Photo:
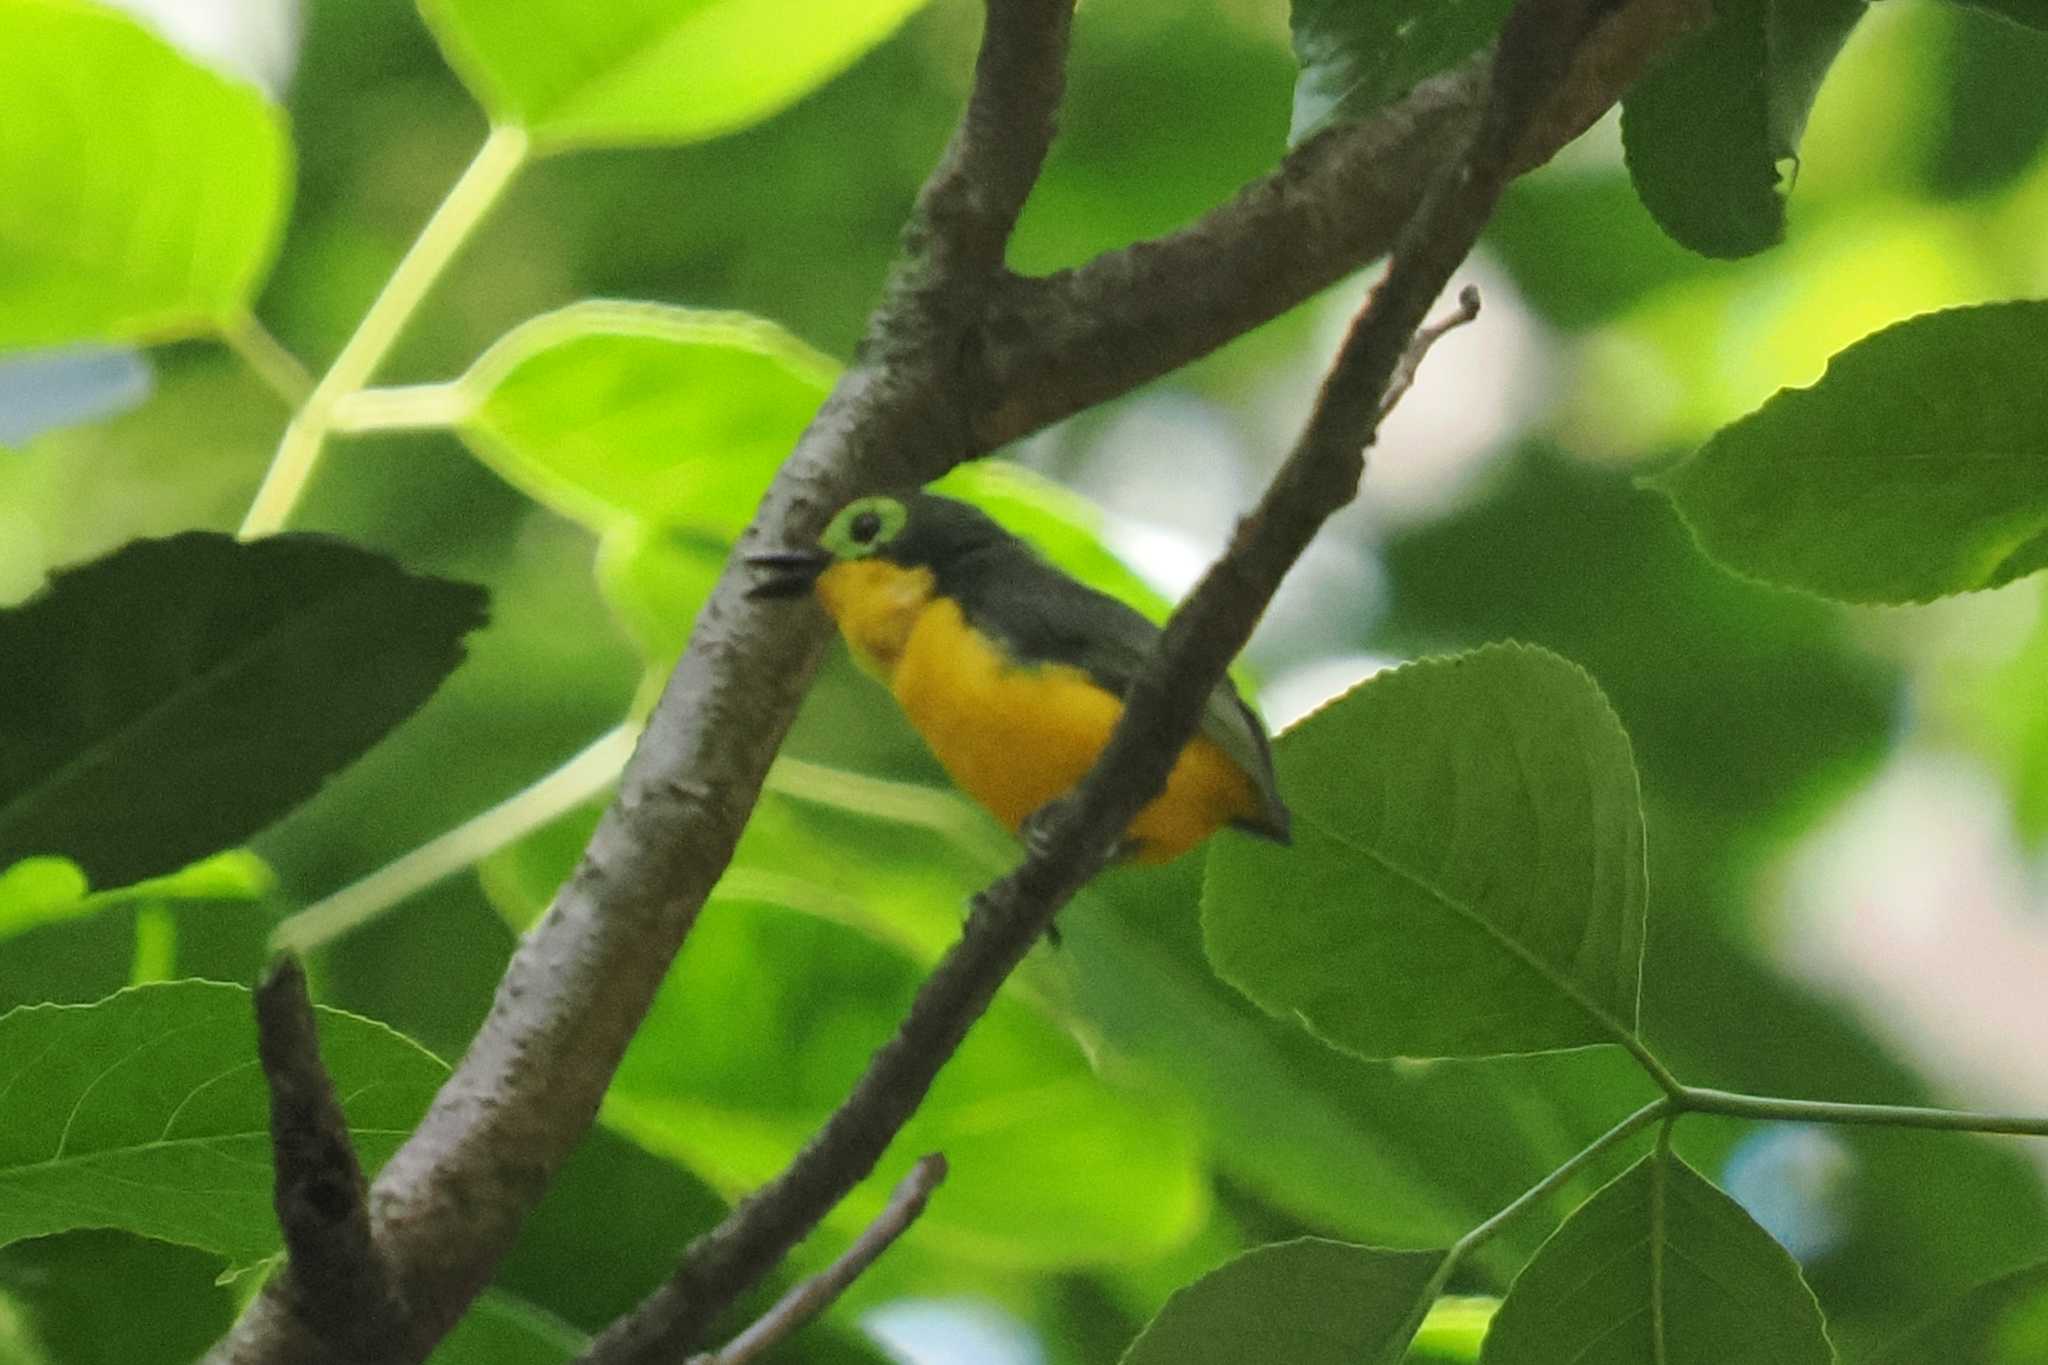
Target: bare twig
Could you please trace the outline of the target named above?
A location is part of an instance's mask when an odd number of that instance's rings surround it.
[[[1386,250],[1432,174],[1468,139],[1487,88],[1480,65],[1431,82],[1369,121],[1330,132],[1298,148],[1278,171],[1189,228],[1039,282],[1003,274],[999,249],[1049,139],[1070,5],[1064,0],[994,0],[968,116],[922,198],[908,246],[860,351],[767,494],[738,550],[813,534],[854,494],[927,481],[958,462],[1165,373],[1284,310]],[[405,1344],[381,1359],[420,1361],[480,1291],[554,1172],[592,1120],[602,1091],[736,841],[826,640],[821,613],[781,611],[772,621],[744,596],[749,579],[729,565],[575,875],[514,955],[489,1016],[422,1124],[372,1187],[372,1227],[408,1303]],[[1700,19],[1706,0],[1632,0],[1593,33],[1515,162],[1531,165],[1612,102],[1660,46]],[[875,1068],[902,1076],[908,1052],[944,1057],[1036,933],[982,897],[965,941],[996,964],[992,977],[949,958]],[[259,1295],[211,1359],[273,1365],[319,1359],[318,1346],[274,1284]],[[799,1213],[758,1241],[723,1230],[698,1259],[743,1274],[772,1261],[815,1216]],[[878,1123],[877,1153],[923,1090],[912,1078],[831,1131]],[[841,1174],[800,1158],[799,1203],[832,1198]],[[1049,905],[1065,876],[1038,869],[1026,881]]]
[[[1481,301],[1477,287],[1468,284],[1460,291],[1456,310],[1435,323],[1426,325],[1417,330],[1404,352],[1381,398],[1377,420],[1383,422],[1412,386],[1422,361],[1438,340],[1451,331],[1473,321],[1479,316]]]
[[[269,1089],[275,1172],[274,1201],[288,1259],[277,1280],[296,1318],[341,1359],[369,1357],[388,1347],[399,1313],[392,1279],[371,1235],[364,1174],[356,1157],[345,1116],[320,1058],[315,1022],[303,972],[296,958],[278,958],[254,993],[259,1058]]]
[[[847,1099],[778,1176],[687,1249],[673,1277],[605,1333],[592,1356],[611,1365],[652,1365],[688,1348],[743,1289],[761,1276],[873,1167],[1001,984],[1076,890],[1103,865],[1132,818],[1161,788],[1208,695],[1316,529],[1355,494],[1384,400],[1429,306],[1470,249],[1512,171],[1513,128],[1561,76],[1595,0],[1521,0],[1505,30],[1487,107],[1467,153],[1443,167],[1421,209],[1400,236],[1388,271],[1348,335],[1301,438],[1258,509],[1165,629],[1157,655],[1127,694],[1125,712],[1105,752],[1076,792],[1055,805],[1022,865],[977,896],[961,939],[929,976],[896,1035],[879,1050]]]
[[[934,1153],[922,1157],[896,1187],[881,1214],[864,1231],[826,1270],[794,1286],[767,1312],[718,1352],[694,1356],[688,1365],[747,1365],[829,1307],[921,1214],[932,1193],[948,1174],[944,1156]],[[605,1359],[594,1349],[581,1357],[577,1365],[604,1365]]]

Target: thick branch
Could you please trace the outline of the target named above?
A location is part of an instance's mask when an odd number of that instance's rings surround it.
[[[1189,226],[1046,278],[1010,280],[987,324],[988,399],[973,414],[976,451],[990,450],[1172,371],[1297,305],[1391,248],[1396,232],[1412,218],[1431,175],[1466,143],[1486,94],[1487,57],[1425,83],[1371,119],[1331,127],[1292,150],[1280,167]],[[1541,109],[1530,110],[1513,155],[1518,170],[1538,166],[1604,113],[1672,40],[1710,17],[1709,0],[1633,0],[1600,20]]]
[[[254,994],[259,1058],[269,1089],[275,1173],[274,1201],[288,1260],[277,1281],[294,1318],[321,1345],[321,1354],[341,1359],[367,1358],[388,1347],[401,1328],[402,1312],[386,1265],[372,1239],[366,1197],[367,1183],[354,1150],[346,1119],[321,1060],[314,1018],[303,972],[296,959],[285,957],[274,964]]]
[[[1126,710],[1107,749],[1076,793],[1056,805],[1021,866],[978,896],[961,939],[926,980],[897,1034],[879,1050],[849,1096],[779,1176],[688,1249],[672,1278],[604,1335],[592,1355],[610,1365],[653,1365],[687,1350],[740,1292],[766,1274],[875,1165],[1002,983],[1081,885],[1104,864],[1132,818],[1161,789],[1207,698],[1292,565],[1325,519],[1354,496],[1383,403],[1430,305],[1473,244],[1512,171],[1513,131],[1559,80],[1596,0],[1522,0],[1508,23],[1489,85],[1489,101],[1467,154],[1444,167],[1424,205],[1401,235],[1387,274],[1347,337],[1302,438],[1234,543],[1168,623],[1157,654],[1126,697]]]

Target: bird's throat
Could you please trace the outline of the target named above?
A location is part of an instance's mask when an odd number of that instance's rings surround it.
[[[929,569],[905,567],[876,558],[841,561],[820,574],[815,588],[820,601],[839,626],[858,664],[885,682],[892,675],[919,616],[933,596],[935,581]]]

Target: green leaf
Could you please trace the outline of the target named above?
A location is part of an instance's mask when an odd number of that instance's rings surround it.
[[[580,1356],[590,1343],[587,1336],[540,1307],[496,1288],[487,1290],[429,1357],[429,1365],[561,1365]]]
[[[1642,203],[1674,239],[1702,255],[1733,258],[1756,253],[1782,240],[1786,224],[1782,163],[1795,162],[1807,115],[1830,64],[1865,10],[1864,0],[1718,0],[1715,22],[1670,54],[1623,98],[1622,130],[1627,163]]]
[[[1953,309],[1913,318],[1871,335],[1835,356],[1818,384],[1779,392],[1756,412],[1725,427],[1696,455],[1651,482],[1672,498],[1708,555],[1733,570],[1768,582],[1856,602],[1916,602],[1951,593],[1996,587],[2048,565],[2048,301],[2023,301]]]
[[[496,343],[457,385],[464,414],[457,427],[482,460],[545,506],[602,532],[631,520],[662,527],[686,527],[731,538],[745,525],[769,480],[815,412],[837,372],[837,365],[767,321],[746,316],[631,303],[584,302],[529,321]]]
[[[243,543],[218,533],[194,532],[137,543],[56,576],[45,593],[0,615],[0,694],[9,700],[0,733],[0,866],[30,855],[58,854],[76,861],[97,885],[117,885],[175,869],[245,838],[276,820],[418,707],[463,657],[461,637],[484,620],[484,593],[471,585],[412,575],[384,556],[327,538],[293,535]]]
[[[219,1261],[199,1251],[108,1229],[84,1229],[15,1243],[0,1250],[0,1289],[18,1316],[17,1326],[41,1348],[33,1357],[37,1365],[191,1365],[233,1322],[237,1306],[234,1295],[219,1282]],[[0,1363],[24,1365],[24,1361],[0,1348]]]
[[[1834,1360],[1817,1303],[1792,1259],[1739,1205],[1675,1157],[1651,1155],[1636,1163],[1565,1220],[1514,1282],[1493,1319],[1481,1358],[1484,1365],[1640,1365],[1653,1360],[1669,1365],[1721,1365],[1734,1360],[1782,1365],[1826,1365]],[[1653,1258],[1661,1259],[1661,1297],[1657,1293]],[[1662,1349],[1654,1341],[1661,1321]]]
[[[1240,1365],[1253,1361],[1285,1362],[1289,1365],[1350,1365],[1379,1360],[1405,1343],[1404,1332],[1444,1255],[1441,1251],[1393,1251],[1309,1238],[1255,1248],[1174,1294],[1122,1357],[1122,1365]]]
[[[1979,1285],[1903,1337],[1875,1359],[1875,1365],[2019,1365],[2048,1358],[2048,1260],[2020,1268]]]
[[[1210,854],[1202,911],[1208,952],[1219,973],[1272,1013],[1294,1014],[1330,1043],[1365,1056],[1460,1056],[1539,1051],[1622,1040],[1635,1028],[1645,905],[1643,826],[1629,742],[1596,686],[1578,667],[1540,649],[1508,644],[1410,665],[1376,676],[1291,729],[1275,745],[1280,784],[1296,815],[1292,849],[1239,839],[1218,842]]]
[[[1294,49],[1301,68],[1295,90],[1290,142],[1298,142],[1332,121],[1364,117],[1407,93],[1424,79],[1454,65],[1483,48],[1499,30],[1511,0],[1293,0],[1291,22]]]
[[[250,901],[262,899],[275,887],[275,875],[260,857],[243,849],[229,850],[168,875],[93,894],[83,869],[69,859],[45,856],[26,858],[0,872],[0,940],[47,923],[128,905],[184,901]]]
[[[290,182],[290,147],[282,116],[258,91],[192,63],[140,22],[107,8],[74,0],[0,0],[0,237],[0,350],[83,341],[158,340],[221,328],[243,313],[269,264],[284,219]]]
[[[1961,0],[1968,5],[2002,17],[2015,23],[2042,30],[2048,30],[2048,0]]]
[[[420,7],[451,65],[497,122],[524,126],[544,149],[684,143],[715,136],[767,118],[835,76],[894,30],[923,0],[612,0],[599,6],[579,0],[420,0]]]
[[[237,1266],[248,1266],[276,1252],[266,1088],[258,1065],[250,993],[239,986],[185,980],[133,988],[87,1006],[27,1006],[0,1017],[0,1243],[86,1227],[111,1227],[220,1254]],[[447,1068],[418,1045],[374,1021],[324,1008],[319,1011],[322,1055],[342,1099],[357,1152],[368,1170],[379,1168],[423,1113]]]

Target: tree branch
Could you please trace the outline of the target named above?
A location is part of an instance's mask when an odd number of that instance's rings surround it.
[[[993,996],[1070,897],[1108,860],[1132,817],[1161,790],[1210,693],[1322,521],[1354,497],[1387,393],[1415,343],[1426,310],[1471,248],[1512,172],[1517,132],[1535,104],[1555,88],[1598,0],[1521,0],[1508,20],[1488,86],[1488,101],[1466,155],[1449,161],[1397,242],[1388,272],[1350,330],[1303,434],[1256,511],[1166,627],[1155,656],[1127,694],[1124,714],[1102,756],[1075,792],[1051,806],[1022,865],[978,895],[962,936],[922,986],[898,1032],[878,1051],[848,1097],[780,1174],[689,1247],[672,1277],[600,1338],[590,1357],[610,1365],[655,1365],[685,1352],[746,1287],[759,1279],[872,1169]]]
[[[315,1021],[303,971],[295,958],[280,957],[254,992],[259,1058],[270,1092],[270,1120],[275,1170],[274,1201],[288,1260],[276,1279],[294,1317],[325,1348],[320,1358],[350,1359],[373,1356],[389,1346],[403,1316],[388,1269],[372,1239],[366,1199],[367,1183],[354,1150],[347,1122],[320,1057]]]
[[[972,415],[976,451],[991,450],[1161,376],[1287,311],[1391,248],[1395,235],[1412,217],[1432,176],[1469,138],[1486,94],[1490,53],[1423,84],[1370,119],[1331,126],[1293,149],[1278,168],[1189,226],[1042,279],[1010,279],[986,324],[987,398]],[[1513,156],[1518,171],[1540,165],[1600,117],[1666,46],[1711,18],[1710,0],[1634,0],[1603,15],[1542,107],[1530,111]]]
[[[899,1183],[879,1216],[826,1270],[794,1286],[768,1312],[716,1353],[694,1357],[688,1365],[747,1365],[829,1307],[919,1217],[931,1195],[949,1172],[943,1155],[934,1153],[922,1157]],[[580,1358],[576,1365],[611,1365],[595,1348]]]
[[[855,494],[925,482],[957,463],[1179,366],[1282,311],[1385,250],[1415,208],[1420,185],[1468,139],[1482,95],[1477,66],[1427,84],[1374,119],[1312,139],[1274,173],[1186,230],[1040,282],[1003,275],[1000,249],[1043,158],[1059,93],[1071,0],[992,0],[969,110],[926,190],[859,353],[773,483],[712,596],[577,871],[514,955],[487,1020],[425,1118],[371,1187],[372,1230],[409,1308],[403,1345],[377,1360],[420,1361],[480,1291],[560,1164],[594,1118],[604,1087],[735,844],[826,641],[822,613],[749,602],[739,558],[760,544],[806,539]],[[910,1051],[944,1058],[1038,931],[1003,905],[1018,894],[1050,906],[1089,857],[1069,868],[1037,859],[978,901],[965,939],[999,968],[991,975],[943,964],[875,1068]],[[1549,154],[1573,125],[1610,105],[1656,49],[1697,16],[1705,0],[1634,0],[1595,31],[1517,165]],[[266,1286],[210,1360],[274,1364],[322,1359],[279,1279]],[[722,1230],[706,1238],[708,1261],[771,1262],[780,1252]],[[840,1176],[801,1156],[791,1169],[808,1200],[838,1188]],[[872,1117],[887,1130],[861,1141],[877,1154],[917,1100],[886,1099]],[[1089,820],[1108,830],[1112,808],[1095,795]],[[869,1120],[837,1118],[812,1146]],[[1160,703],[1134,700],[1127,722]]]

